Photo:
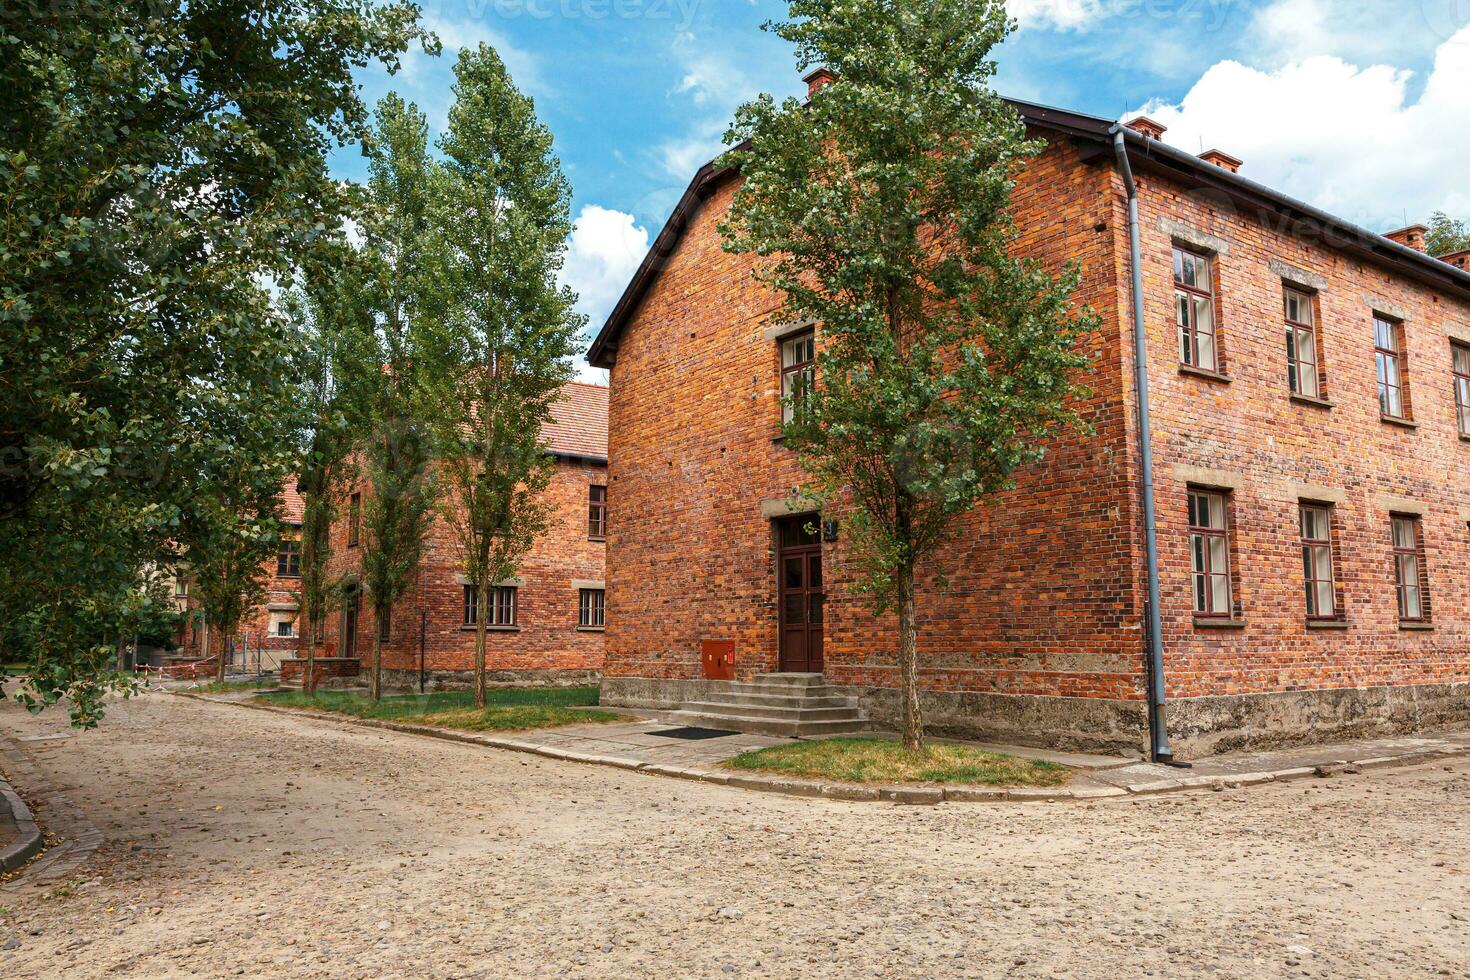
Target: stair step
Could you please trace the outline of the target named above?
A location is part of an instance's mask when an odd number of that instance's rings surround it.
[[[689,702],[681,705],[681,709],[712,715],[740,717],[752,717],[796,721],[836,720],[851,719],[860,720],[862,716],[856,708],[851,706],[802,708],[774,707],[755,705],[704,702]]]
[[[802,708],[857,707],[856,699],[850,697],[828,696],[805,697],[748,693],[731,691],[710,693],[703,700],[714,703],[756,705],[775,707]]]
[[[788,737],[806,737],[860,732],[867,728],[866,720],[861,718],[840,720],[795,721],[745,716],[705,714],[697,711],[681,709],[661,716],[669,723],[754,734],[763,734]]]
[[[734,693],[802,698],[811,697],[838,697],[847,696],[845,690],[828,685],[817,685],[801,688],[785,685],[771,685],[753,682],[735,682],[725,682],[720,686],[710,688],[711,693]]]

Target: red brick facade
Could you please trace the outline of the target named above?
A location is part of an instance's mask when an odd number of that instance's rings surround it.
[[[589,501],[592,487],[606,487],[606,388],[574,383],[554,410],[555,418],[544,431],[555,460],[555,471],[547,493],[553,506],[552,526],[524,562],[516,580],[515,625],[487,630],[487,668],[495,684],[595,683],[603,664],[603,628],[579,624],[581,590],[603,590],[605,544],[589,528]],[[417,584],[392,610],[381,654],[388,686],[416,687],[422,665],[428,686],[459,686],[473,679],[475,630],[465,622],[465,590],[453,529],[436,515],[429,534]],[[373,612],[366,596],[358,608],[353,642],[343,642],[353,616],[336,610],[324,621],[319,651],[323,656],[360,659],[365,673],[371,660]],[[352,577],[361,569],[361,546],[349,542],[350,503],[332,529],[331,577]]]
[[[1134,150],[1139,183],[1170,728],[1182,750],[1405,728],[1465,715],[1470,673],[1470,445],[1457,432],[1450,363],[1452,336],[1470,340],[1470,278],[1401,253],[1381,240],[1338,241],[1340,226],[1309,226],[1248,202],[1269,194],[1215,166],[1202,178],[1188,165],[1145,160]],[[1014,197],[1019,251],[1056,265],[1077,260],[1084,276],[1076,300],[1100,314],[1086,413],[1093,431],[1055,439],[1044,462],[1018,475],[1017,488],[976,510],[923,583],[918,604],[928,719],[937,730],[1079,745],[1145,745],[1145,585],[1126,192],[1103,121],[1081,135],[1030,107],[1028,116],[1050,148],[1021,175]],[[776,299],[752,282],[748,258],[725,254],[717,231],[737,178],[703,170],[592,351],[593,362],[612,369],[610,478],[619,516],[609,535],[606,702],[653,707],[699,693],[701,640],[734,640],[740,678],[778,668],[776,553],[772,524],[804,477],[779,439],[779,326],[771,321]],[[839,514],[836,540],[825,545],[825,675],[861,695],[880,722],[892,710],[894,628],[852,595]],[[1208,625],[1193,616],[1186,497],[1190,485],[1227,492],[1236,617]],[[1214,254],[1222,377],[1181,370],[1175,325],[1172,249],[1176,243]],[[1305,499],[1331,504],[1341,622],[1308,624],[1297,506]],[[1288,282],[1315,295],[1324,391],[1319,403],[1289,396],[1281,292]],[[1432,608],[1430,627],[1398,622],[1389,513],[1420,513]],[[1373,312],[1402,320],[1413,427],[1380,420],[1373,343]]]

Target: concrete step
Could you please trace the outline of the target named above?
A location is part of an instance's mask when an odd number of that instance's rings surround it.
[[[803,688],[794,687],[789,685],[777,685],[754,682],[722,682],[717,686],[711,685],[710,693],[733,693],[803,698],[808,697],[838,697],[847,696],[844,690],[824,684],[807,686]]]
[[[713,692],[703,700],[717,703],[759,705],[774,707],[807,708],[830,707],[857,707],[857,702],[855,698],[843,696],[815,696],[803,697],[791,695],[779,695],[760,693],[749,693],[742,691]]]
[[[825,676],[820,673],[765,673],[755,675],[755,682],[758,683],[802,688],[815,685],[825,685]]]
[[[661,716],[670,723],[696,727],[789,737],[809,737],[860,732],[867,728],[865,719],[825,721],[796,721],[744,716],[706,714],[697,711],[681,709]]]
[[[807,721],[836,721],[848,719],[862,720],[861,713],[853,706],[823,707],[777,707],[743,704],[733,704],[710,701],[684,703],[681,709],[710,715],[780,719],[798,722]]]

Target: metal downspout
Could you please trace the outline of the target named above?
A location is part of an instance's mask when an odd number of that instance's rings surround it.
[[[1173,754],[1168,740],[1161,617],[1161,594],[1156,524],[1155,494],[1146,354],[1145,319],[1138,194],[1128,157],[1124,133],[1120,126],[1113,126],[1113,133],[1117,162],[1127,188],[1134,341],[1134,363],[1139,422],[1143,509],[1147,572],[1147,616],[1149,676],[1147,686],[1152,760],[1162,763],[1172,762]]]

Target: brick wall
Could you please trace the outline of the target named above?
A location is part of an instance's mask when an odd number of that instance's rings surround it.
[[[776,302],[749,277],[749,259],[723,253],[716,227],[729,205],[734,184],[727,182],[705,202],[623,336],[613,374],[610,419],[612,491],[619,501],[619,520],[610,538],[609,677],[696,678],[700,639],[734,639],[740,677],[777,668],[775,559],[770,521],[760,502],[785,497],[803,480],[792,453],[779,445],[778,347],[767,334]],[[1017,488],[973,515],[939,563],[950,579],[942,590],[931,573],[921,585],[919,608],[926,686],[934,690],[1141,698],[1139,612],[1133,588],[1135,536],[1121,519],[1129,476],[1125,461],[1115,249],[1106,170],[1081,166],[1072,147],[1059,143],[1037,162],[1017,191],[1018,206],[1048,213],[1047,223],[1027,222],[1019,247],[1026,252],[1081,262],[1084,277],[1078,298],[1102,314],[1105,326],[1089,341],[1097,364],[1085,413],[1097,436],[1067,435],[1055,441],[1045,462],[1019,474]],[[893,686],[894,623],[873,618],[864,602],[844,587],[852,581],[840,538],[824,555],[829,599],[825,652],[826,674],[836,684]]]
[[[603,664],[603,632],[578,627],[578,582],[602,581],[605,545],[588,537],[588,487],[606,484],[606,468],[602,463],[558,459],[548,493],[554,506],[552,527],[522,564],[517,599],[517,629],[506,631],[492,630],[487,633],[487,667],[499,683],[595,680]],[[453,529],[436,515],[430,532],[418,584],[391,610],[389,635],[383,646],[383,666],[393,684],[416,683],[420,662],[420,636],[423,631],[425,668],[441,683],[463,683],[474,668],[474,629],[464,627],[464,590]],[[346,506],[343,518],[333,526],[332,575],[350,574],[360,569],[361,548],[347,546]],[[373,614],[366,596],[359,613],[356,650],[366,669],[371,662]],[[322,650],[329,655],[342,655],[342,613],[333,611],[325,623]],[[420,630],[423,613],[427,613],[427,632]]]

